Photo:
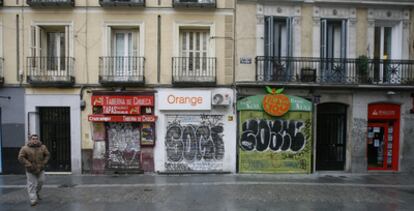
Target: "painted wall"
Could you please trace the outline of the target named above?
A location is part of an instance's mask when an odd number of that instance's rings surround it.
[[[0,164],[0,173],[11,174],[24,173],[24,170],[17,160],[18,152],[21,146],[25,144],[26,135],[25,134],[24,125],[25,121],[24,108],[25,101],[24,100],[24,88],[2,88],[0,91],[0,96],[3,98],[0,98],[1,118],[1,142],[0,144],[1,148],[0,157],[1,155],[2,164]],[[8,96],[11,99],[7,99]]]
[[[29,115],[30,121],[26,119],[26,134],[28,134],[28,130],[33,131],[39,132],[38,120],[33,112],[37,112],[37,107],[41,107],[43,106],[47,107],[51,106],[62,107],[70,107],[70,116],[71,153],[71,168],[73,174],[81,174],[81,141],[80,136],[81,132],[80,111],[80,99],[79,95],[67,94],[26,94],[25,99],[25,115],[28,116]]]
[[[72,35],[68,38],[72,40],[72,55],[75,59],[74,70],[77,84],[98,84],[99,68],[99,57],[104,55],[106,39],[105,24],[126,25],[139,25],[139,31],[142,38],[140,45],[140,54],[145,57],[145,76],[146,84],[171,84],[171,67],[172,57],[177,56],[175,47],[179,41],[175,36],[179,24],[190,26],[210,25],[210,41],[212,45],[211,55],[217,58],[217,84],[231,84],[233,80],[233,44],[234,24],[233,17],[234,0],[217,0],[217,9],[198,8],[188,9],[173,9],[171,0],[162,0],[160,6],[157,1],[146,1],[148,6],[141,8],[104,8],[99,5],[98,0],[75,0],[75,8],[32,8],[25,4],[26,0],[20,0],[18,5],[14,0],[6,1],[0,12],[0,35],[2,35],[0,46],[4,53],[0,52],[0,57],[5,58],[5,84],[20,84],[18,79],[20,76],[25,84],[28,69],[26,63],[31,51],[30,32],[32,24],[63,24],[72,26]],[[161,81],[157,80],[157,47],[158,43],[157,24],[158,14],[161,18],[161,71],[160,75]],[[18,20],[20,25],[19,48],[17,44],[16,36],[16,24]]]
[[[158,117],[156,125],[156,141],[154,151],[155,172],[173,172],[177,173],[194,172],[235,172],[236,168],[236,120],[233,103],[227,106],[212,106],[212,110],[194,111],[188,110],[184,111],[160,110],[156,107],[155,113]],[[221,88],[219,89],[201,89],[204,90],[219,91],[222,93],[228,93],[231,97],[231,101],[234,102],[234,95],[232,89]],[[195,89],[158,89],[158,91],[166,91],[169,93],[174,93],[174,91],[197,90]],[[158,95],[156,94],[156,105],[158,102]]]
[[[264,95],[257,95],[238,100],[239,120],[239,172],[244,173],[310,173],[312,168],[311,164],[312,140],[312,115],[311,111],[312,107],[311,103],[301,98],[294,98],[290,97],[291,106],[288,112],[282,116],[278,117],[271,116],[264,112],[262,102]],[[293,107],[296,103],[299,107]]]

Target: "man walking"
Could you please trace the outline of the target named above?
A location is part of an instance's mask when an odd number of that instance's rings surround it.
[[[41,200],[39,196],[39,191],[41,190],[44,180],[44,169],[50,157],[49,152],[46,146],[41,143],[37,134],[33,134],[29,136],[29,140],[26,145],[21,148],[18,157],[19,162],[23,164],[26,168],[27,184],[27,188],[30,200],[31,206],[35,206],[38,202],[38,200]]]

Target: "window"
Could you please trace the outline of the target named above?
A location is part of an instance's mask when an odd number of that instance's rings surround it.
[[[266,81],[270,81],[274,80],[279,81],[283,81],[287,80],[292,77],[293,74],[290,67],[290,63],[288,58],[292,57],[293,50],[292,45],[293,36],[292,17],[286,18],[269,16],[265,18],[265,50],[264,54],[266,58],[265,57],[264,76]]]
[[[110,77],[110,80],[121,81],[125,81],[132,80],[131,76],[143,76],[143,57],[139,57],[140,55],[140,32],[138,26],[106,26],[107,34],[107,43],[104,57],[101,57],[101,76]]]
[[[347,20],[334,20],[322,19],[321,22],[321,62],[322,69],[321,76],[322,81],[327,82],[343,82],[346,78],[346,62],[345,58],[347,58]]]
[[[270,57],[288,57],[292,56],[292,39],[293,35],[292,26],[292,18],[281,18],[275,17],[269,16],[271,17],[265,17],[265,56]]]
[[[179,53],[185,63],[183,71],[190,73],[195,71],[199,73],[208,69],[209,62],[207,60],[208,55],[209,39],[209,30],[180,30],[180,51]]]
[[[374,31],[374,53],[373,58],[375,59],[374,66],[374,80],[378,82],[392,82],[394,83],[400,81],[400,69],[398,64],[392,59],[401,59],[400,52],[402,47],[399,41],[398,36],[400,33],[400,29],[398,24],[391,22],[377,22]]]
[[[42,70],[62,72],[67,70],[68,60],[70,47],[70,43],[69,36],[70,26],[51,26],[49,25],[45,26],[41,26],[37,25],[32,27],[31,32],[31,54],[32,58],[31,63],[32,67],[36,67]],[[53,75],[57,75],[54,72]]]
[[[321,58],[346,58],[347,48],[347,20],[333,20],[321,19]]]

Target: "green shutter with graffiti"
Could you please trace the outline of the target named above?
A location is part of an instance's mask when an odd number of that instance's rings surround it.
[[[239,172],[244,173],[311,173],[312,133],[312,105],[310,101],[299,97],[286,95],[290,101],[290,106],[289,111],[281,116],[276,117],[270,115],[264,111],[262,103],[265,95],[258,95],[245,98],[237,102],[237,109],[239,112],[239,138],[238,142],[239,146]]]

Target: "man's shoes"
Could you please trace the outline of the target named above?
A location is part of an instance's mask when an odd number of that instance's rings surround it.
[[[29,204],[33,207],[37,205],[37,202],[32,202]]]

